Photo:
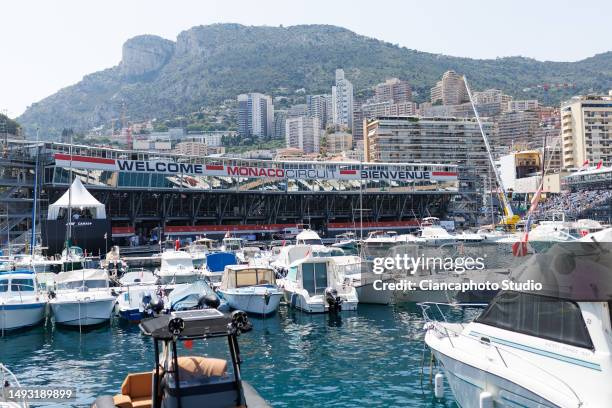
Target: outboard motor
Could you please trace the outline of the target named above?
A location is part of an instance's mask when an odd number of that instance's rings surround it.
[[[333,288],[327,288],[325,291],[325,299],[329,307],[330,312],[338,312],[342,310],[342,306],[343,300],[338,294],[337,290]]]
[[[220,305],[221,304],[220,299],[216,296],[212,294],[208,294],[199,298],[198,303],[198,307],[201,308],[208,308],[217,309]]]
[[[252,324],[248,318],[247,314],[244,311],[238,310],[233,311],[230,316],[231,317],[231,321],[230,325],[236,330],[238,335],[245,332],[252,330]]]
[[[160,296],[154,295],[145,295],[142,300],[144,312],[150,316],[156,314],[158,314],[162,312],[164,308],[164,304],[163,300]]]

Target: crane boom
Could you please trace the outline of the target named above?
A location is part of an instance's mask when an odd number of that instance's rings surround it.
[[[501,191],[501,197],[504,207],[504,211],[507,222],[516,218],[507,197],[507,193],[504,187],[498,170],[494,161],[489,141],[483,129],[482,123],[474,102],[466,77],[463,76],[464,83],[480,130],[482,136],[484,141],[490,163],[494,173],[496,181]],[[516,224],[516,221],[512,222]]]

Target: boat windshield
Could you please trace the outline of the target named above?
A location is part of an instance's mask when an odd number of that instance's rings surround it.
[[[327,264],[324,262],[310,262],[302,264],[303,287],[307,290],[310,295],[316,295],[323,294],[328,285],[327,274]]]
[[[299,240],[298,244],[311,245],[323,245],[321,240],[319,239],[302,239],[304,240]]]
[[[76,289],[85,288],[92,289],[107,288],[108,284],[107,280],[99,279],[101,280],[97,280],[86,280],[70,281],[58,284],[58,289],[62,290],[71,289]]]
[[[573,301],[550,297],[526,293],[508,291],[500,293],[476,321],[476,322],[489,325],[507,330],[525,334],[574,346],[592,349],[593,345],[580,309],[577,303]]]
[[[35,290],[34,283],[33,279],[12,279],[11,282],[11,291],[14,292],[31,292]]]

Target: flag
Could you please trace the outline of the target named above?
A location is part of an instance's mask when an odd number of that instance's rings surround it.
[[[580,171],[582,171],[588,169],[589,165],[589,161],[587,158],[587,161],[586,159],[580,169]]]
[[[596,169],[601,169],[601,168],[603,164],[603,160],[600,160],[597,164]]]

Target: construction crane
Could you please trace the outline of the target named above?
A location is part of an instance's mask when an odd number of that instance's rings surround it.
[[[464,76],[463,78],[468,95],[482,136],[484,141],[488,156],[495,178],[500,190],[499,196],[502,202],[504,215],[501,220],[499,225],[508,230],[515,230],[517,223],[521,220],[520,216],[514,214],[507,196],[507,193],[503,185],[500,175],[493,158],[491,146],[483,129],[482,123],[476,108],[466,77]]]

